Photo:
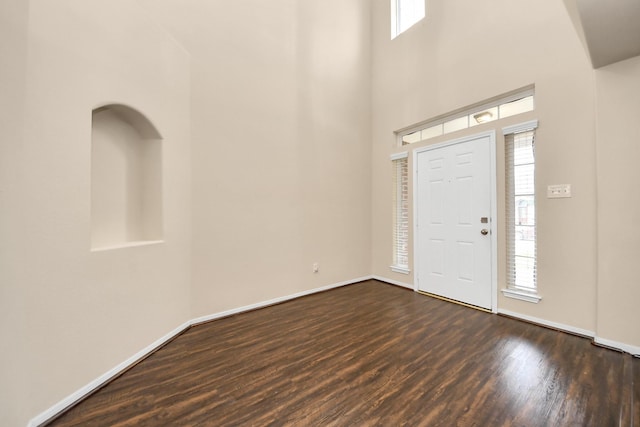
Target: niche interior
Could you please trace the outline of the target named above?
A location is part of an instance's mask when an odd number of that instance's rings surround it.
[[[162,137],[154,125],[142,113],[128,106],[117,104],[111,104],[92,110],[91,166],[91,250],[104,250],[160,242],[163,238],[162,215]]]

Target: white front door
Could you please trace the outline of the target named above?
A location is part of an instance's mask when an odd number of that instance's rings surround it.
[[[417,289],[426,292],[488,309],[492,309],[492,248],[491,223],[492,203],[491,154],[492,134],[468,138],[457,143],[446,144],[416,152],[416,245]]]

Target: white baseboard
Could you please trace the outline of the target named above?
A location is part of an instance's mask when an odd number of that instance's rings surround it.
[[[146,357],[178,335],[193,325],[265,307],[290,300],[371,279],[372,275],[325,286],[249,305],[193,319],[186,322],[118,365],[30,420],[27,427],[36,427],[50,420],[114,378],[139,361]]]
[[[28,427],[36,427],[48,421],[88,395],[139,361],[147,356],[185,330],[191,325],[190,322],[186,322],[177,328],[165,335],[134,355],[78,390],[35,417],[29,421]]]
[[[387,283],[398,286],[406,288],[412,290],[414,290],[414,285],[387,278],[380,276],[378,276],[374,275],[369,278],[373,279]]]
[[[507,310],[502,309],[498,309],[498,313],[508,316],[521,319],[529,322],[545,326],[575,334],[591,338],[595,338],[595,332],[588,330],[571,326],[542,319],[531,316],[525,315]]]
[[[366,276],[355,279],[337,283],[265,301],[193,319],[186,322],[118,365],[46,410],[29,421],[28,427],[36,427],[50,420],[106,383],[190,327],[205,322],[265,307],[320,292],[372,279],[413,290],[413,285],[378,276]],[[497,311],[505,315],[576,334],[594,338],[596,343],[621,350],[636,355],[640,355],[640,347],[633,346],[596,337],[594,332],[517,313],[506,310],[501,309]]]
[[[640,358],[640,347],[618,342],[595,336],[594,341],[597,344],[605,346],[620,350]]]
[[[194,325],[240,313],[262,308],[290,300],[317,293],[348,285],[371,279],[371,276],[364,277],[329,285],[277,298],[241,307],[210,315],[204,316],[191,320],[190,325]]]
[[[640,358],[640,347],[598,337],[594,331],[587,330],[542,319],[502,309],[498,309],[498,313],[517,318],[533,323],[545,326],[575,334],[591,338],[594,343],[607,347],[625,352]]]

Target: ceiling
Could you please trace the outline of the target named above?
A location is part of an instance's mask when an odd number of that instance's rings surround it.
[[[598,68],[640,55],[640,0],[564,0],[565,5],[580,37],[590,57],[594,68]]]

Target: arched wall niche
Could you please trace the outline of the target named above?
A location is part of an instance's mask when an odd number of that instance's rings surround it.
[[[151,121],[143,114],[134,108],[121,104],[107,104],[92,110],[91,167],[91,222],[92,226],[91,243],[91,250],[105,250],[161,242],[163,238],[162,215],[162,137]]]

